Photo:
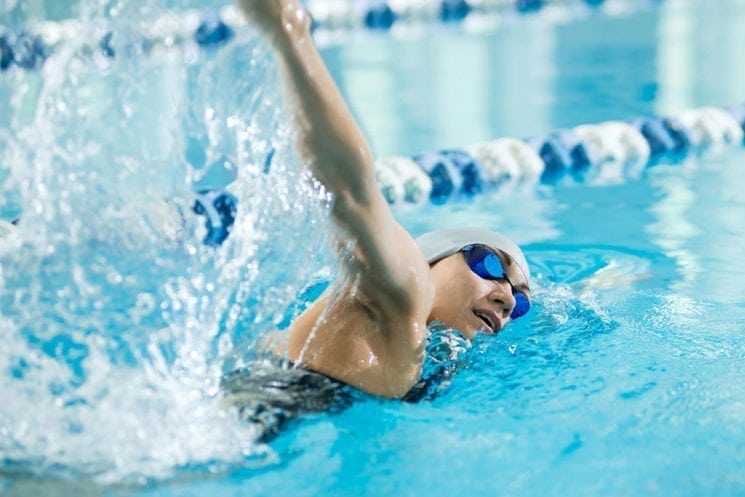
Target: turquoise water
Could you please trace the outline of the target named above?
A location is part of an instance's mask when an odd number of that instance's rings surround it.
[[[475,223],[509,232],[524,245],[535,276],[535,311],[492,339],[478,339],[449,390],[436,400],[414,405],[368,398],[340,414],[308,416],[267,446],[253,442],[255,433],[214,401],[220,375],[249,356],[258,338],[297,312],[297,295],[335,272],[327,246],[324,196],[297,171],[270,61],[249,32],[227,46],[186,65],[180,57],[124,57],[107,70],[77,62],[73,52],[47,62],[45,73],[9,73],[0,80],[6,111],[0,119],[4,167],[12,169],[3,185],[4,212],[23,210],[18,236],[0,246],[0,324],[4,338],[0,364],[0,492],[9,495],[100,495],[125,496],[288,495],[615,495],[742,496],[745,492],[745,360],[743,239],[743,150],[737,149],[655,166],[620,184],[600,186],[573,184],[506,189],[442,205],[407,206],[395,214],[414,234],[446,225]],[[497,32],[475,35],[444,28],[425,37],[394,40],[382,35],[363,36],[322,52],[379,156],[414,153],[504,136],[530,136],[561,127],[743,101],[742,4],[732,0],[714,9],[703,2],[666,3],[618,17],[601,15],[560,23],[536,16],[508,21]],[[188,215],[192,185],[232,178],[240,201],[236,231],[218,252],[201,245],[201,221]],[[277,150],[268,174],[261,167],[271,147]],[[149,3],[152,12],[174,6]]]

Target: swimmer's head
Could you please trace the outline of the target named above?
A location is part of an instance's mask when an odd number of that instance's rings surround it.
[[[496,333],[510,320],[523,315],[529,308],[529,283],[530,273],[526,258],[516,243],[500,233],[478,228],[449,228],[424,234],[415,240],[433,270],[433,279],[437,288],[435,301],[430,318],[458,329],[471,339],[479,330]]]
[[[415,241],[430,265],[465,248],[470,245],[485,245],[503,252],[512,258],[524,275],[526,280],[530,280],[530,273],[527,261],[522,251],[517,244],[504,235],[493,231],[477,228],[448,228],[430,232],[420,236]]]

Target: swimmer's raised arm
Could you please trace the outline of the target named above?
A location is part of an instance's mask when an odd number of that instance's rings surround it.
[[[428,263],[412,238],[395,219],[377,185],[371,150],[316,49],[310,33],[310,19],[297,0],[235,0],[248,20],[259,29],[272,47],[295,123],[298,141],[296,148],[313,173],[333,195],[332,219],[339,228],[339,244],[352,250],[341,258],[342,267],[348,276],[294,320],[287,336],[287,357],[298,366],[311,369],[371,393],[392,397],[404,396],[421,372],[423,344],[426,338],[426,322],[434,294]]]
[[[472,338],[480,330],[496,334],[508,321],[524,314],[529,309],[529,272],[522,251],[503,235],[482,229],[440,230],[420,239],[421,249],[395,219],[377,185],[371,150],[316,49],[310,34],[310,19],[297,0],[236,0],[242,11],[272,45],[298,132],[297,150],[314,174],[334,196],[332,211],[342,245],[351,247],[351,253],[340,260],[347,275],[294,320],[287,334],[286,356],[297,366],[316,371],[368,392],[389,397],[404,397],[418,380],[422,369],[428,323],[440,321]]]
[[[318,179],[333,193],[365,191],[369,180],[374,180],[373,161],[369,145],[357,125],[314,45],[309,28],[310,20],[309,16],[296,0],[239,0],[239,4],[247,18],[257,26],[274,50],[275,58],[282,73],[282,81],[295,118],[298,137],[297,149]]]
[[[370,296],[392,301],[383,304],[403,304],[416,286],[412,280],[411,257],[421,264],[420,272],[426,272],[426,265],[409,235],[395,220],[377,185],[372,154],[369,146],[315,47],[311,36],[309,15],[296,0],[237,0],[238,5],[250,22],[258,28],[273,48],[286,94],[294,116],[298,137],[297,150],[314,174],[334,196],[332,212],[335,223],[343,230],[342,241],[352,243],[354,256],[345,262],[353,274],[363,276],[362,289]]]

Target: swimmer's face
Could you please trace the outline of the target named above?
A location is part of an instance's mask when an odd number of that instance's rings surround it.
[[[467,338],[472,339],[479,331],[489,334],[498,333],[510,320],[510,316],[515,306],[515,300],[510,282],[519,291],[530,297],[528,282],[519,267],[510,256],[499,250],[493,250],[499,256],[510,283],[505,279],[491,280],[480,277],[470,269],[462,252],[458,252],[439,261],[431,267],[436,289],[435,302],[430,315],[430,321],[440,321],[462,332]]]

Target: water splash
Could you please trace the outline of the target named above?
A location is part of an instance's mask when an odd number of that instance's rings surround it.
[[[143,10],[128,14],[111,2],[91,2],[79,5],[84,28],[76,40],[55,50],[40,73],[13,73],[8,87],[11,117],[0,124],[2,166],[9,172],[0,186],[1,196],[18,195],[22,218],[15,232],[0,241],[0,325],[6,346],[0,357],[0,388],[6,401],[0,408],[0,467],[18,467],[40,474],[58,473],[90,476],[105,482],[167,477],[181,467],[205,467],[209,472],[234,463],[272,463],[271,451],[255,442],[256,432],[219,403],[218,381],[225,371],[248,358],[259,336],[287,321],[288,313],[296,312],[295,297],[313,277],[311,259],[326,273],[330,271],[324,255],[327,195],[297,168],[291,145],[292,139],[267,50],[247,31],[218,53],[152,60],[125,49],[134,45],[129,37]],[[192,189],[235,177],[229,188],[239,199],[236,222],[226,243],[217,250],[200,244],[206,229],[191,210]],[[84,46],[102,17],[123,28],[111,39],[118,57],[105,67],[85,55]],[[162,10],[162,6],[148,2],[146,12]]]

